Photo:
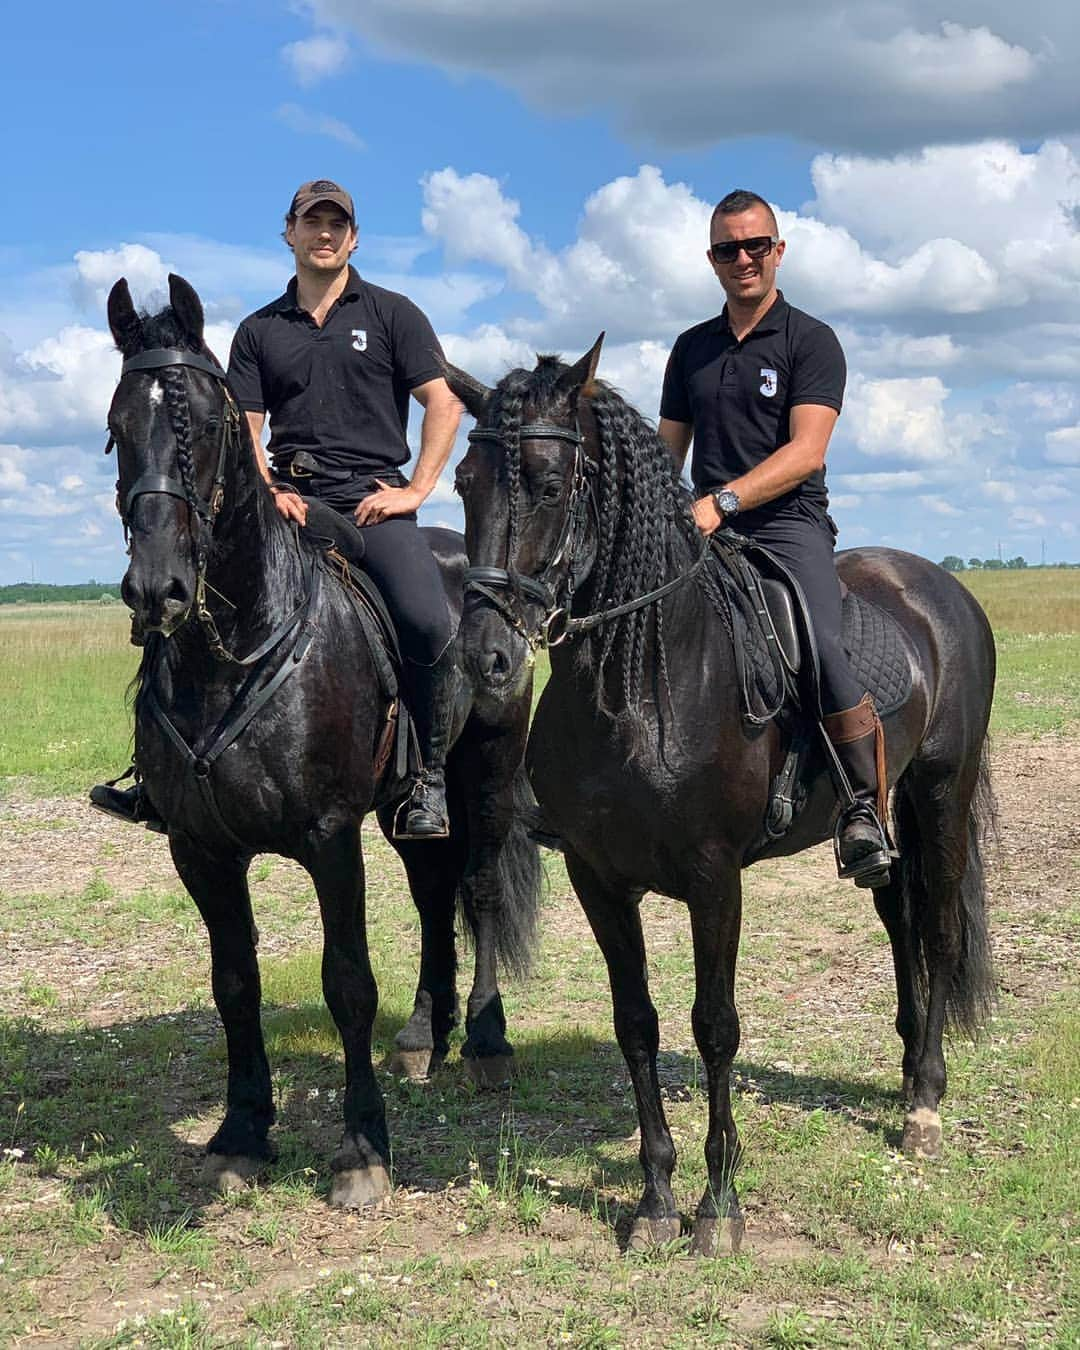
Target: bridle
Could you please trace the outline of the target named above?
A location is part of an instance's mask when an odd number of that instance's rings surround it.
[[[597,468],[584,452],[584,439],[578,426],[572,429],[545,422],[522,425],[516,432],[518,446],[522,440],[558,440],[574,447],[571,492],[560,535],[539,577],[526,575],[514,568],[513,555],[517,546],[513,528],[508,546],[508,567],[481,565],[466,568],[464,590],[483,596],[525,640],[531,650],[559,645],[570,635],[569,609],[582,572],[590,506],[595,520],[597,511],[591,480]],[[506,435],[492,428],[477,428],[468,433],[469,443],[493,442],[508,450],[511,446]],[[529,628],[524,611],[525,603],[542,605],[544,613],[536,628]],[[565,579],[561,584],[554,574],[568,563]],[[504,600],[499,591],[510,591],[511,600]]]
[[[593,483],[598,465],[586,454],[579,423],[573,429],[546,422],[524,424],[515,432],[518,446],[524,440],[557,440],[574,446],[571,491],[562,528],[553,552],[538,577],[522,574],[512,565],[516,544],[512,527],[508,544],[508,565],[504,568],[484,565],[467,567],[464,582],[466,594],[477,593],[490,603],[533,651],[553,647],[655,602],[683,585],[701,569],[709,554],[708,540],[703,537],[700,555],[688,569],[660,587],[624,603],[583,616],[572,616],[571,610],[576,589],[586,572],[589,515],[598,524],[599,514]],[[508,450],[512,444],[506,434],[491,428],[476,428],[467,435],[469,443],[494,442]],[[542,617],[531,627],[525,618],[525,606],[530,603],[543,607]],[[552,575],[566,564],[566,574],[562,583]],[[512,503],[512,519],[516,517],[516,503]],[[504,599],[500,592],[510,592],[510,599]]]
[[[219,383],[225,401],[215,471],[209,498],[200,497],[192,475],[185,473],[177,458],[180,477],[147,469],[140,474],[121,500],[117,483],[117,507],[123,524],[126,541],[130,541],[132,515],[136,501],[142,495],[165,494],[186,502],[189,509],[196,579],[194,609],[214,657],[227,662],[246,664],[264,654],[282,635],[278,631],[250,657],[239,659],[226,648],[206,602],[206,573],[215,520],[224,502],[225,478],[229,451],[237,446],[240,426],[240,410],[227,384],[225,370],[210,356],[176,348],[154,348],[125,359],[121,369],[121,377],[135,371],[149,371],[175,367],[188,367],[212,375]],[[108,455],[116,443],[111,433],[104,449]]]

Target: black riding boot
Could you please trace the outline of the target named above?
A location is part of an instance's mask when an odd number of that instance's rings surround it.
[[[433,666],[422,666],[408,660],[403,663],[408,704],[415,727],[422,761],[422,770],[409,799],[398,812],[394,836],[403,839],[445,838],[450,834],[445,784],[445,769],[458,684],[458,675],[452,643]]]
[[[131,788],[120,789],[111,784],[96,785],[91,788],[89,796],[91,805],[104,813],[133,824],[141,824],[154,832],[165,833],[166,827],[149,801],[140,782],[136,782]]]
[[[824,728],[836,751],[849,782],[854,799],[842,811],[836,830],[835,848],[839,877],[853,879],[858,887],[875,888],[888,884],[892,853],[884,826],[887,785],[885,777],[884,738],[871,695],[867,694],[855,707],[827,715],[823,721]]]

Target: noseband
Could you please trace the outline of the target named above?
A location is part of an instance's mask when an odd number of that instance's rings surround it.
[[[523,575],[512,566],[516,541],[510,533],[508,567],[475,566],[465,569],[465,593],[477,593],[487,600],[525,641],[531,651],[552,647],[653,603],[677,589],[701,570],[710,552],[709,540],[702,536],[700,554],[686,571],[657,588],[622,604],[576,618],[570,612],[584,556],[590,507],[595,522],[599,515],[591,480],[598,466],[584,454],[583,437],[577,424],[573,430],[550,423],[525,424],[517,430],[517,441],[544,439],[565,441],[574,446],[573,482],[563,526],[557,545],[539,577]],[[468,434],[469,443],[493,441],[509,449],[508,437],[492,428],[476,428]],[[543,618],[531,629],[523,612],[524,601],[544,606]],[[551,574],[566,561],[569,565],[560,600],[558,579],[552,585]],[[507,601],[497,592],[510,591],[512,599]]]
[[[170,367],[188,367],[211,375],[220,383],[225,405],[213,484],[208,500],[199,495],[193,474],[186,474],[177,456],[180,477],[148,470],[141,473],[120,503],[118,486],[117,507],[123,523],[126,539],[130,534],[131,517],[136,500],[143,495],[161,494],[173,496],[187,504],[193,525],[198,522],[200,529],[192,529],[194,561],[196,574],[195,607],[197,616],[205,631],[212,653],[221,660],[238,661],[223,644],[214,619],[206,604],[206,571],[214,522],[223,504],[226,469],[229,449],[237,444],[241,413],[226,382],[225,372],[212,357],[177,348],[156,348],[128,357],[122,364],[121,377],[131,372],[159,370]],[[107,455],[116,443],[111,433],[104,449]]]

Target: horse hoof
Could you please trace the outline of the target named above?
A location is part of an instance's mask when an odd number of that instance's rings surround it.
[[[222,1195],[245,1189],[250,1181],[266,1166],[265,1161],[243,1155],[209,1154],[204,1163],[202,1173],[203,1184],[212,1188]]]
[[[735,1255],[740,1251],[745,1230],[745,1222],[740,1215],[721,1218],[699,1217],[694,1221],[690,1250],[691,1254],[700,1257],[719,1257]]]
[[[387,1064],[390,1073],[397,1077],[403,1077],[412,1082],[422,1082],[427,1080],[442,1061],[442,1057],[437,1056],[431,1048],[412,1050],[396,1049],[389,1057]]]
[[[909,1157],[917,1159],[934,1159],[940,1156],[942,1149],[942,1127],[939,1113],[929,1108],[919,1107],[909,1112],[905,1120],[901,1145],[902,1152]]]
[[[372,1209],[389,1197],[391,1190],[389,1174],[384,1166],[378,1165],[351,1168],[340,1171],[335,1174],[329,1202],[332,1207],[347,1209]]]
[[[495,1090],[503,1087],[510,1082],[514,1071],[514,1058],[512,1054],[481,1057],[469,1057],[464,1060],[469,1076],[478,1088],[485,1090]]]
[[[681,1235],[681,1219],[677,1216],[653,1219],[638,1216],[633,1220],[627,1245],[627,1253],[643,1253],[678,1240]]]

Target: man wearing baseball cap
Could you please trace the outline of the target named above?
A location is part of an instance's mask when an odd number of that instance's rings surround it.
[[[350,193],[328,178],[307,181],[294,193],[285,221],[284,239],[294,254],[296,271],[284,294],[245,319],[235,333],[227,376],[249,425],[256,458],[283,518],[305,522],[306,497],[316,497],[355,520],[365,538],[365,569],[377,582],[398,625],[407,695],[425,767],[401,819],[400,835],[412,838],[444,837],[448,832],[444,774],[454,696],[453,624],[437,565],[415,516],[434,487],[454,445],[461,407],[440,373],[441,347],[427,318],[411,300],[364,280],[348,262],[357,242],[355,209]],[[411,455],[406,436],[410,397],[423,407],[419,455],[410,479],[401,472]],[[266,454],[260,440],[267,415],[271,434]]]

